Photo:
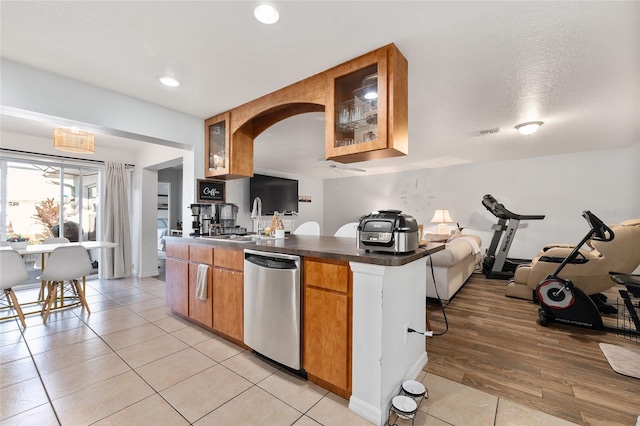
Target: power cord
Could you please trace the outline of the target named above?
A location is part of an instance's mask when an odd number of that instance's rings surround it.
[[[428,254],[429,263],[428,264],[430,267],[432,278],[434,285],[436,294],[443,316],[445,323],[445,330],[438,333],[432,332],[432,336],[441,336],[445,334],[448,330],[449,326],[448,325],[448,321],[444,305],[439,295],[432,262],[431,254]],[[426,300],[425,303],[426,305]]]
[[[426,337],[433,337],[433,331],[428,330],[424,332],[422,332],[415,330],[411,328],[409,328],[406,330],[410,333],[415,333],[423,335]]]

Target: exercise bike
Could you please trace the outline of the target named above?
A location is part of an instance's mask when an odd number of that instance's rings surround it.
[[[554,273],[548,276],[537,285],[536,292],[537,300],[540,306],[539,313],[539,321],[541,326],[547,326],[549,322],[556,322],[598,330],[618,332],[622,329],[605,326],[597,304],[570,280],[564,279],[558,276],[567,264],[575,262],[580,255],[579,250],[588,240],[605,241],[611,241],[615,237],[613,231],[598,218],[589,211],[584,211],[583,216],[591,228],[582,240],[562,262]],[[625,332],[635,336],[640,335],[640,321],[638,317],[638,309],[634,306],[628,291],[620,290],[620,294],[636,330],[624,330]],[[615,282],[625,285],[634,296],[640,295],[640,284],[637,280],[637,276],[610,272],[611,277]],[[614,307],[610,313],[618,313]]]

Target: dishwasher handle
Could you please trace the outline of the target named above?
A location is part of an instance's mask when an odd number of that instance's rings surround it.
[[[253,264],[267,268],[272,269],[298,269],[297,262],[292,260],[270,257],[268,257],[252,254],[245,256],[245,260]]]

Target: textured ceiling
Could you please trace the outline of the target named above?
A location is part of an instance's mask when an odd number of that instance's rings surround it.
[[[264,26],[253,19],[252,11],[257,1],[150,1],[16,2],[3,0],[0,4],[2,57],[63,75],[205,119],[392,42],[403,52],[409,63],[409,157],[353,164],[374,173],[628,146],[640,140],[640,2],[405,2],[291,1],[275,2],[282,20],[275,26]],[[308,114],[274,125],[256,141],[256,168],[321,177],[335,177],[336,172],[322,162],[324,129],[322,114]],[[534,120],[546,122],[534,136],[522,137],[513,129],[517,123]],[[178,89],[164,88],[156,79],[169,70],[183,83]],[[30,131],[21,123],[2,121],[12,131]],[[496,134],[480,136],[480,130],[500,128]],[[342,170],[344,176],[359,173]]]

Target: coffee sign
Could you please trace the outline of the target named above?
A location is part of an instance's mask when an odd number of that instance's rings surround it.
[[[197,179],[197,203],[225,203],[225,181],[205,180]]]

